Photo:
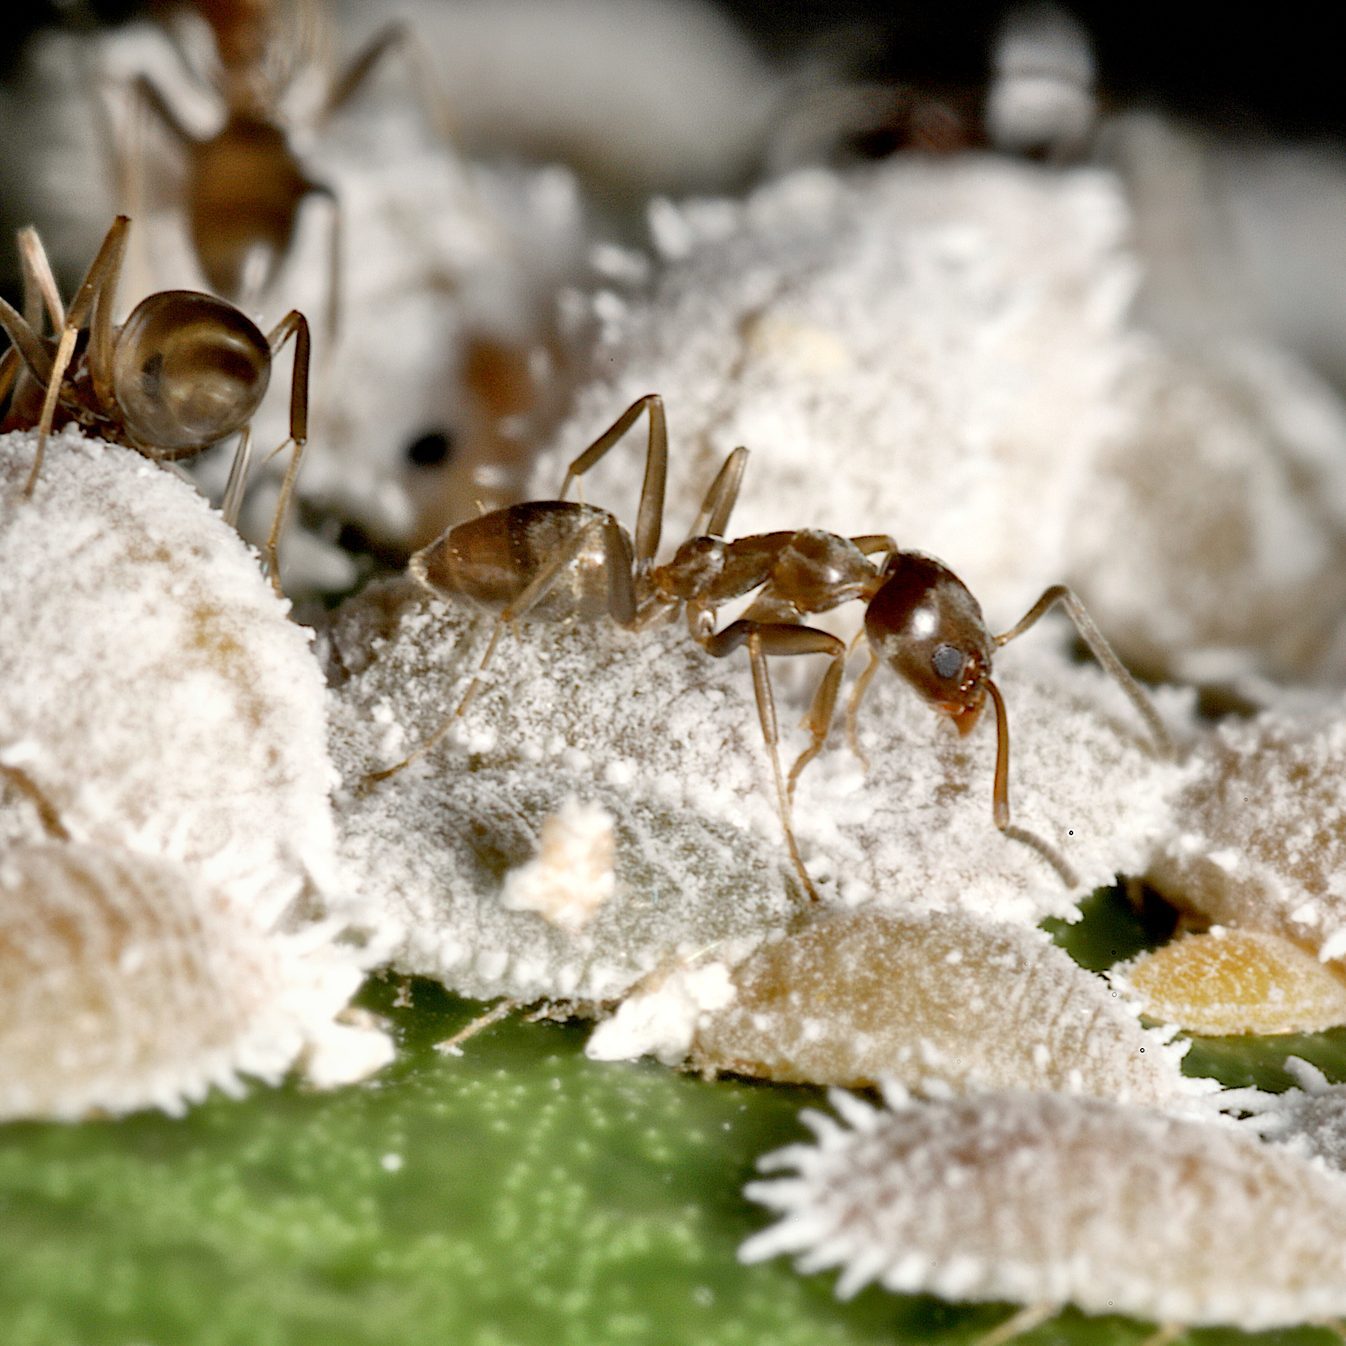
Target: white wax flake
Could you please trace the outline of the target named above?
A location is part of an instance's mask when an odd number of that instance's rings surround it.
[[[1201,742],[1191,761],[1192,776],[1173,804],[1185,834],[1167,844],[1148,872],[1151,881],[1171,901],[1224,925],[1280,934],[1316,951],[1323,960],[1346,954],[1346,898],[1338,879],[1346,869],[1346,802],[1340,785],[1346,770],[1346,699],[1321,697],[1316,706],[1273,707],[1248,720],[1227,720]]]
[[[495,734],[490,752],[466,755],[448,738],[413,769],[366,789],[357,782],[387,764],[365,707],[385,699],[395,707],[411,745],[426,740],[460,698],[490,636],[491,620],[400,581],[368,591],[336,613],[328,638],[334,670],[333,745],[348,790],[338,801],[343,853],[372,925],[397,929],[400,968],[438,977],[463,994],[523,998],[556,996],[556,975],[577,967],[576,997],[612,1001],[675,951],[779,927],[803,906],[784,842],[746,658],[710,659],[676,623],[631,634],[609,623],[521,622],[505,636],[464,721]],[[1037,853],[997,831],[991,815],[994,727],[962,739],[886,671],[876,680],[861,717],[861,733],[873,762],[867,778],[858,771],[841,734],[798,780],[793,817],[801,850],[827,898],[853,905],[860,895],[893,909],[971,909],[1032,925],[1047,915],[1071,916],[1088,888],[1140,866],[1173,824],[1168,803],[1184,769],[1155,759],[1134,709],[1100,671],[1067,661],[1044,632],[1041,645],[1005,651],[1002,679],[1016,745],[1010,776],[1016,821],[1043,833],[1078,871],[1080,884],[1068,890]],[[535,859],[542,822],[576,794],[613,816],[615,889],[577,941],[527,913],[506,911],[499,896],[505,873]],[[782,723],[802,714],[813,686],[785,678],[777,690]],[[548,971],[534,979],[476,956],[504,948]],[[438,955],[444,930],[454,930],[474,955],[450,969]],[[640,760],[634,780],[613,782],[603,765]],[[1174,724],[1189,713],[1184,702],[1164,698]],[[522,750],[540,741],[553,749],[542,763]]]
[[[389,1062],[393,1049],[387,1034],[346,1007],[363,976],[358,952],[337,942],[335,926],[309,926],[286,933],[268,927],[197,873],[170,861],[109,847],[50,842],[10,846],[0,860],[0,994],[8,1010],[0,1023],[0,1117],[76,1120],[96,1112],[118,1114],[152,1106],[177,1114],[215,1087],[237,1094],[247,1077],[274,1083],[296,1065],[323,1088],[356,1080]]]
[[[614,858],[616,845],[612,817],[607,811],[572,797],[542,823],[537,857],[507,874],[501,891],[500,904],[511,911],[533,911],[565,931],[575,933],[584,928],[615,889]]]
[[[334,883],[335,839],[328,793],[334,777],[326,743],[325,691],[307,631],[290,622],[248,548],[187,484],[135,453],[68,433],[53,438],[32,499],[19,498],[36,439],[29,433],[0,436],[0,603],[5,629],[0,648],[0,751],[24,739],[25,770],[72,833],[216,867],[226,891],[236,879],[247,887],[255,873],[302,875],[325,891]],[[0,840],[44,835],[0,784]]]
[[[1339,1316],[1346,1310],[1346,1177],[1229,1125],[1181,1119],[1105,1101],[1048,1094],[1002,1093],[916,1106],[897,1096],[878,1110],[846,1094],[832,1097],[844,1121],[806,1112],[818,1143],[792,1145],[761,1162],[785,1175],[750,1184],[747,1193],[782,1218],[742,1247],[745,1262],[793,1253],[801,1271],[841,1268],[837,1293],[849,1297],[871,1281],[900,1293],[929,1293],[955,1299],[1004,1300],[1051,1308],[1072,1304],[1089,1313],[1121,1313],[1173,1326],[1217,1324],[1256,1330]]]
[[[1154,671],[1204,677],[1264,669],[1323,674],[1346,669],[1346,644],[1334,638],[1346,596],[1346,487],[1346,417],[1326,389],[1287,355],[1253,344],[1205,343],[1197,354],[1140,329],[1128,315],[1139,272],[1121,181],[1098,168],[1048,173],[1026,164],[969,155],[936,163],[911,155],[851,176],[808,170],[765,185],[743,202],[710,201],[651,209],[654,240],[669,260],[649,295],[608,320],[579,358],[596,372],[532,474],[531,496],[552,497],[567,464],[637,397],[655,390],[666,399],[670,439],[667,540],[682,537],[720,463],[737,444],[752,451],[730,535],[814,526],[849,535],[882,531],[948,562],[1006,627],[1052,582],[1072,582],[1122,652]],[[628,517],[639,494],[644,456],[637,442],[616,448],[586,479],[586,498]]]
[[[1184,1077],[1179,1066],[1188,1044],[1171,1042],[1172,1032],[1142,1028],[1136,1003],[1119,999],[1103,979],[1078,966],[1041,931],[994,922],[962,913],[912,914],[863,910],[821,913],[733,961],[718,948],[712,957],[729,965],[730,996],[721,1006],[697,1005],[683,1056],[702,1071],[727,1071],[789,1082],[867,1086],[887,1078],[926,1091],[1019,1088],[1082,1092],[1159,1106],[1183,1108],[1213,1092],[1213,1082]],[[668,1004],[666,988],[658,982],[633,993],[591,1039],[590,1054],[614,1055],[612,1040],[667,1058],[668,1036],[659,1040],[658,1051],[620,1030],[620,1020],[651,1017],[644,1003]]]
[[[1234,1091],[1233,1101],[1240,1103],[1255,1115],[1245,1124],[1270,1141],[1288,1146],[1305,1155],[1320,1158],[1336,1170],[1346,1170],[1346,1085],[1331,1085],[1323,1073],[1306,1061],[1292,1057],[1286,1060],[1286,1068],[1295,1077],[1299,1087],[1274,1095],[1251,1091]]]
[[[736,991],[727,966],[714,960],[700,965],[676,967],[666,973],[655,972],[618,1007],[617,1011],[594,1031],[586,1045],[586,1055],[595,1060],[625,1060],[648,1054],[671,1066],[686,1060],[699,1022],[705,1017],[721,1012],[734,1001]]]

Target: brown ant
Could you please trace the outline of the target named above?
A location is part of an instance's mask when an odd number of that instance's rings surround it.
[[[185,206],[192,245],[209,285],[218,293],[238,302],[266,289],[291,246],[303,202],[312,195],[325,198],[332,208],[328,249],[328,336],[336,334],[340,314],[341,213],[334,188],[310,176],[293,145],[280,108],[297,76],[314,59],[316,43],[312,7],[301,9],[299,31],[293,38],[278,29],[275,0],[198,0],[195,8],[212,33],[216,60],[208,79],[223,108],[223,122],[210,136],[194,135],[147,74],[139,74],[132,90],[182,150],[189,164]],[[420,59],[406,24],[394,23],[379,31],[330,82],[312,125],[319,129],[360,91],[386,54],[402,46]],[[447,138],[447,121],[426,71],[418,64],[415,71],[439,132]]]
[[[723,536],[746,467],[747,449],[734,449],[711,485],[689,536],[666,565],[653,563],[660,542],[667,461],[667,433],[662,399],[650,394],[638,400],[569,465],[557,500],[516,504],[455,526],[410,559],[410,573],[436,594],[472,601],[500,614],[477,673],[450,717],[406,759],[367,778],[372,782],[390,777],[435,747],[471,703],[504,628],[522,617],[608,617],[622,628],[638,630],[684,610],[691,637],[715,658],[748,646],[760,723],[772,762],[779,811],[791,858],[810,898],[818,898],[798,851],[789,810],[799,772],[822,750],[832,721],[849,647],[839,637],[803,623],[804,616],[863,600],[871,661],[858,679],[847,710],[847,731],[858,756],[855,730],[860,703],[880,663],[885,662],[964,735],[974,727],[990,697],[998,728],[992,815],[1000,832],[1032,848],[1072,887],[1076,876],[1050,843],[1011,824],[1008,794],[1009,736],[1005,702],[991,675],[992,652],[1025,632],[1057,602],[1064,606],[1086,644],[1139,710],[1162,755],[1172,752],[1168,734],[1145,693],[1127,672],[1073,592],[1061,584],[1048,588],[1015,626],[992,636],[970,591],[948,568],[922,553],[901,550],[887,534],[845,537],[810,528],[727,539]],[[644,413],[648,416],[647,456],[634,540],[608,511],[564,499],[572,483],[590,471]],[[785,779],[779,763],[777,720],[767,658],[818,653],[831,659],[803,722],[812,739]],[[741,618],[716,631],[716,608],[748,594],[756,594]]]
[[[278,593],[277,540],[306,442],[310,340],[307,320],[292,310],[265,336],[245,315],[224,300],[193,291],[163,291],[144,298],[119,327],[113,327],[112,316],[130,220],[116,217],[67,310],[63,307],[41,240],[31,227],[19,231],[18,242],[24,277],[24,310],[21,314],[0,298],[0,323],[13,343],[0,359],[0,402],[13,390],[4,430],[38,428],[38,447],[22,494],[31,496],[39,477],[48,437],[55,425],[74,423],[93,436],[126,446],[160,462],[193,456],[226,437],[243,432],[222,508],[228,522],[235,522],[245,483],[249,425],[266,391],[274,357],[291,337],[295,340],[288,438],[276,451],[294,446],[263,555]],[[54,343],[43,335],[43,308],[60,338]]]

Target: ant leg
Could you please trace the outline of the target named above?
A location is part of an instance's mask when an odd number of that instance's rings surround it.
[[[2,407],[12,388],[18,373],[21,360],[17,349],[12,346],[0,357],[0,407]]]
[[[746,447],[739,446],[728,456],[711,485],[689,533],[689,539],[705,536],[724,537],[729,518],[736,503],[749,453]]]
[[[830,654],[831,662],[816,691],[802,725],[811,734],[811,743],[800,755],[791,768],[788,779],[788,793],[792,800],[797,780],[803,770],[822,750],[831,726],[849,649],[839,638],[832,636],[825,645],[821,641],[814,647],[817,652]],[[815,633],[821,637],[827,633]]]
[[[273,359],[292,336],[295,344],[292,373],[289,424],[289,437],[273,452],[272,457],[292,445],[293,449],[279,493],[271,527],[264,550],[265,565],[276,594],[284,596],[280,583],[278,561],[278,539],[298,474],[307,440],[307,426],[310,350],[310,335],[307,320],[296,310],[291,310],[266,337]]]
[[[996,648],[1002,647],[1030,628],[1056,603],[1060,603],[1070,617],[1078,632],[1102,667],[1112,676],[1142,716],[1153,738],[1157,753],[1162,757],[1171,758],[1175,752],[1167,730],[1149,698],[1121,662],[1074,592],[1066,585],[1055,585],[1048,588],[1022,618],[1006,632],[992,637]]]
[[[985,685],[995,708],[997,736],[997,752],[994,772],[993,795],[993,816],[996,827],[1006,837],[1032,849],[1054,869],[1068,889],[1077,886],[1078,878],[1060,853],[1046,841],[1029,830],[1011,824],[1008,788],[1010,742],[1006,708],[1001,692],[993,680],[987,677]]]
[[[61,820],[58,811],[46,794],[29,775],[26,771],[0,760],[0,780],[7,781],[29,800],[35,808],[42,827],[53,840],[70,841],[72,836]]]
[[[974,1342],[972,1346],[1001,1346],[1015,1338],[1030,1331],[1041,1323],[1055,1315],[1059,1310],[1059,1306],[1039,1305],[1028,1305],[1018,1310]]]
[[[637,619],[631,556],[621,529],[612,515],[603,515],[576,531],[564,546],[557,549],[513,601],[502,610],[494,624],[488,644],[473,679],[450,715],[408,756],[392,766],[366,775],[366,784],[374,784],[394,776],[438,746],[475,699],[505,629],[522,618],[542,601],[567,571],[601,533],[603,563],[607,581],[609,614],[617,625],[629,628]],[[414,577],[430,588],[425,579],[425,561],[423,552],[414,555],[410,569]]]
[[[23,279],[24,318],[36,332],[42,332],[44,308],[54,331],[59,331],[65,326],[65,311],[45,249],[35,229],[29,225],[19,230],[17,240]]]
[[[349,61],[333,81],[324,104],[317,115],[317,126],[322,126],[360,92],[370,77],[389,54],[400,51],[410,66],[412,79],[433,130],[440,139],[450,141],[453,137],[452,119],[427,49],[415,31],[405,21],[391,23],[375,34]]]
[[[237,527],[247,480],[252,451],[251,425],[245,425],[241,432],[222,499],[220,509],[223,520],[232,527]]]
[[[634,533],[636,572],[642,573],[647,570],[658,549],[662,526],[667,468],[667,428],[662,396],[651,393],[640,398],[629,407],[570,464],[557,497],[558,501],[564,501],[572,483],[593,468],[624,436],[643,412],[648,412],[648,432],[645,470]]]
[[[38,478],[53,424],[62,384],[74,352],[77,336],[92,308],[93,314],[88,354],[90,378],[95,395],[104,407],[110,395],[111,302],[120,270],[129,222],[126,216],[117,216],[105,237],[69,307],[54,357],[51,361],[38,428],[38,440],[33,463],[23,491],[24,497],[31,497]]]
[[[860,746],[858,736],[858,717],[861,703],[881,663],[878,653],[871,644],[869,648],[869,662],[856,681],[848,702],[845,725],[848,743],[852,752],[860,762],[864,770],[868,771],[870,763]],[[857,644],[864,634],[863,626],[856,637]]]
[[[704,649],[715,658],[724,657],[746,643],[749,649],[759,720],[771,762],[779,812],[791,860],[810,899],[818,902],[819,896],[804,866],[793,830],[791,800],[780,765],[778,725],[767,660],[769,656],[833,652],[841,643],[836,636],[811,628],[782,623],[769,623],[738,619],[719,632],[698,638]],[[821,686],[815,700],[815,707],[824,694]]]

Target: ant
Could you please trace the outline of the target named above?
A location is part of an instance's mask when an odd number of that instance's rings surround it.
[[[660,543],[667,462],[667,431],[662,398],[649,394],[639,399],[570,464],[557,499],[512,505],[453,527],[411,558],[409,572],[433,593],[474,602],[500,614],[477,672],[451,716],[408,758],[367,778],[371,783],[390,777],[435,747],[471,704],[505,627],[524,617],[608,617],[623,629],[639,630],[684,611],[690,636],[715,658],[748,647],[760,725],[772,762],[779,813],[791,859],[811,900],[819,898],[800,857],[791,822],[791,800],[800,772],[823,748],[833,719],[849,647],[839,637],[804,623],[804,618],[856,599],[866,603],[863,629],[871,660],[857,681],[845,715],[849,740],[863,763],[855,733],[860,703],[881,662],[887,665],[965,735],[973,729],[990,699],[998,729],[992,816],[1001,833],[1033,849],[1073,888],[1077,879],[1062,856],[1046,840],[1011,824],[1008,793],[1009,733],[1005,701],[991,674],[992,653],[1028,630],[1056,603],[1063,606],[1090,650],[1139,710],[1161,755],[1171,755],[1172,743],[1153,705],[1121,663],[1074,593],[1064,585],[1050,586],[1010,630],[992,635],[971,592],[945,565],[921,553],[901,550],[888,534],[845,537],[810,528],[727,539],[723,536],[746,468],[747,449],[734,449],[710,486],[689,536],[666,565],[653,562]],[[646,464],[633,539],[610,512],[566,499],[568,489],[622,439],[643,413],[648,417]],[[769,657],[823,653],[830,660],[802,724],[812,738],[785,778],[779,762],[777,717],[768,669]],[[743,616],[716,631],[717,607],[755,593]]]
[[[38,428],[38,443],[22,495],[31,497],[39,477],[48,437],[56,424],[74,423],[93,436],[129,447],[156,461],[167,462],[191,456],[236,433],[242,434],[221,511],[235,524],[246,480],[250,423],[268,387],[273,360],[287,340],[294,339],[288,438],[275,452],[293,447],[264,554],[271,581],[279,594],[277,539],[306,444],[310,334],[305,316],[292,310],[266,336],[240,311],[221,299],[193,291],[163,291],[144,298],[118,328],[113,326],[112,313],[131,220],[116,217],[67,310],[63,306],[42,242],[31,226],[18,232],[18,245],[24,277],[24,313],[0,299],[0,323],[13,343],[0,359],[0,404],[13,391],[4,430]],[[43,335],[43,308],[60,336],[55,345]]]
[[[185,210],[192,246],[213,291],[239,302],[267,289],[292,244],[302,203],[310,196],[325,197],[331,208],[328,260],[327,335],[335,336],[340,318],[341,214],[334,188],[310,176],[294,147],[280,108],[296,77],[316,58],[315,18],[311,6],[302,7],[295,37],[281,33],[275,20],[276,0],[200,0],[195,7],[212,33],[216,62],[206,78],[223,108],[223,121],[214,133],[201,137],[191,131],[148,75],[141,73],[132,84],[133,95],[146,106],[188,159]],[[447,138],[447,120],[408,28],[399,21],[379,31],[330,82],[312,124],[317,130],[359,92],[388,52],[403,46],[416,58],[416,73],[438,131]]]

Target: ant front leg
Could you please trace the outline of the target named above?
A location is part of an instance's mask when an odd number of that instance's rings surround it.
[[[771,762],[779,812],[790,856],[810,900],[819,901],[819,895],[805,869],[793,830],[791,801],[794,781],[802,767],[819,751],[826,736],[845,658],[845,644],[835,636],[813,628],[783,623],[769,623],[740,618],[721,631],[700,638],[700,643],[712,657],[723,657],[746,643],[749,651],[760,724]],[[792,769],[788,790],[780,767],[778,724],[767,662],[768,656],[809,654],[826,652],[834,660],[818,689],[806,720],[814,741]]]
[[[264,563],[276,594],[283,596],[279,575],[278,541],[282,525],[297,478],[307,440],[307,427],[310,357],[310,334],[307,320],[296,310],[291,310],[267,336],[267,343],[273,359],[292,336],[295,343],[292,371],[288,438],[268,456],[274,457],[292,446],[291,457],[278,495],[276,508],[264,552]],[[243,453],[248,442],[246,438],[240,442],[239,453]],[[235,474],[231,472],[231,488]]]
[[[993,817],[996,827],[1004,836],[1033,850],[1053,868],[1067,888],[1075,888],[1079,879],[1064,857],[1048,842],[1027,829],[1013,825],[1011,821],[1008,792],[1010,741],[1006,706],[999,688],[989,676],[983,683],[992,701],[996,720],[997,746],[993,786]]]
[[[38,441],[32,466],[23,491],[24,497],[31,497],[39,475],[65,375],[72,359],[79,332],[92,311],[88,358],[91,383],[96,397],[103,407],[111,407],[112,302],[120,273],[130,221],[127,216],[117,216],[109,230],[66,313],[55,355],[51,357],[38,429]]]
[[[1152,702],[1122,663],[1079,599],[1067,585],[1055,585],[1048,588],[1022,618],[1006,632],[993,637],[995,648],[1002,647],[1032,627],[1053,605],[1060,603],[1069,615],[1079,634],[1102,667],[1110,674],[1140,713],[1150,731],[1158,756],[1170,759],[1174,754],[1172,740]]]

